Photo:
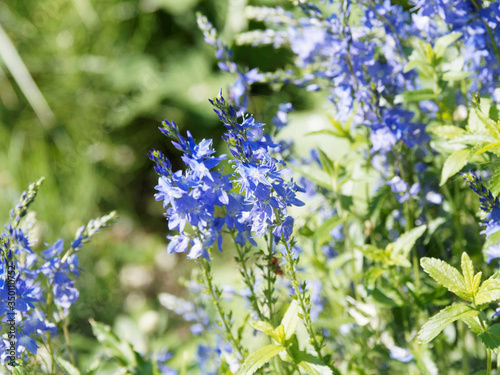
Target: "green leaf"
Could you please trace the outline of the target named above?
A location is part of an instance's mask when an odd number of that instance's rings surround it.
[[[419,343],[425,344],[429,342],[433,339],[447,326],[456,320],[476,316],[480,313],[478,311],[467,305],[463,304],[457,304],[455,305],[449,306],[442,310],[427,321],[418,334]]]
[[[462,34],[457,32],[455,32],[441,37],[437,39],[433,49],[435,55],[437,59],[442,58],[444,55],[447,48],[462,36]]]
[[[484,122],[479,118],[476,110],[470,110],[467,128],[470,132],[484,131],[487,129]],[[479,106],[475,105],[475,108],[481,109],[478,111],[484,113],[488,113],[491,106],[491,98],[480,98],[479,102]]]
[[[436,281],[461,298],[471,302],[472,296],[468,291],[463,277],[458,270],[440,259],[424,257],[420,262],[423,269]]]
[[[396,242],[393,243],[391,255],[391,259],[395,265],[399,265],[405,267],[411,267],[411,263],[409,262],[408,257],[409,253],[415,244],[415,243],[423,234],[427,228],[427,225],[422,225],[411,230],[405,233],[398,238]]]
[[[329,176],[334,177],[335,177],[335,170],[334,163],[326,153],[320,149],[319,150],[319,157],[322,164],[323,168],[328,174]]]
[[[442,137],[450,140],[455,138],[456,137],[465,133],[465,130],[459,127],[451,125],[442,125],[444,126],[439,126],[429,129],[429,131]]]
[[[405,102],[413,102],[426,100],[433,99],[437,98],[438,95],[431,89],[422,89],[420,90],[408,91],[403,93],[402,96]]]
[[[462,273],[463,275],[466,288],[471,295],[474,297],[477,291],[477,288],[474,288],[475,283],[474,280],[474,271],[473,264],[470,258],[466,252],[463,252],[462,255],[461,263]]]
[[[500,299],[500,280],[496,279],[489,278],[482,283],[476,295],[474,300],[477,305],[479,305],[495,301]]]
[[[290,339],[295,332],[298,323],[300,318],[299,317],[300,307],[297,301],[293,300],[286,312],[281,323],[284,328],[285,336],[286,340]]]
[[[333,375],[333,371],[328,367],[324,365],[316,364],[304,361],[302,361],[297,365],[301,368],[308,374],[311,375]]]
[[[131,367],[137,367],[137,361],[136,354],[129,343],[120,339],[116,334],[114,334],[109,326],[91,319],[89,320],[91,324],[93,333],[99,342],[107,348],[111,350],[112,354],[123,363]]]
[[[483,113],[482,108],[477,107],[474,107],[474,111],[478,119],[484,124],[486,128],[494,138],[498,140],[500,139],[499,128],[498,123],[488,117],[488,116],[484,114],[489,112],[484,112]]]
[[[414,59],[414,60],[409,61],[407,65],[404,68],[404,73],[406,73],[416,68],[423,66],[429,66],[428,62],[423,60],[418,59]]]
[[[307,166],[297,167],[292,166],[292,170],[296,171],[316,184],[320,186],[329,190],[333,189],[332,179],[324,170],[314,167]]]
[[[274,327],[270,324],[266,322],[262,321],[254,321],[256,322],[251,322],[251,326],[255,329],[264,333],[271,337],[273,336],[274,332]]]
[[[314,235],[312,237],[313,240],[316,240],[320,242],[325,239],[329,240],[332,237],[329,233],[331,230],[342,223],[345,220],[338,216],[332,216],[332,217],[323,222],[315,231]]]
[[[72,365],[72,364],[61,357],[57,355],[56,360],[56,361],[59,365],[65,372],[68,375],[81,375],[80,371]]]
[[[481,334],[481,333],[485,332],[485,330],[481,325],[477,317],[470,317],[466,318],[463,318],[462,321],[469,326],[469,327],[472,331],[474,333],[477,335]]]
[[[480,334],[479,336],[481,340],[487,348],[493,350],[496,354],[500,354],[500,324],[495,324],[488,328],[488,330]]]
[[[461,149],[452,153],[447,159],[444,164],[441,177],[440,186],[444,185],[448,179],[450,177],[454,175],[462,169],[467,163],[467,158],[469,154],[469,149]]]
[[[21,366],[15,366],[12,371],[13,375],[29,375],[27,371]]]
[[[252,375],[261,367],[267,362],[268,362],[275,356],[286,349],[283,345],[269,345],[262,348],[251,355],[246,359],[238,371],[236,375]]]
[[[460,81],[466,78],[471,74],[470,72],[452,71],[447,71],[449,72],[445,72],[442,76],[442,80],[445,81]]]
[[[500,169],[497,169],[491,177],[490,176],[489,183],[489,190],[494,194],[492,195],[497,196],[500,192]]]
[[[369,268],[369,269],[365,274],[365,284],[368,289],[373,289],[378,278],[383,274],[385,270],[384,269],[380,267],[375,267],[373,266]]]
[[[500,142],[493,142],[495,143],[491,143],[481,148],[479,151],[475,152],[475,155],[478,155],[488,151],[493,148],[496,147],[500,147]]]

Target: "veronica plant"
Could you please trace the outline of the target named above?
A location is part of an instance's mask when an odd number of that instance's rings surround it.
[[[79,267],[78,252],[98,231],[109,226],[116,218],[115,212],[91,221],[78,229],[74,239],[69,246],[65,248],[63,239],[58,240],[41,252],[33,250],[35,242],[31,233],[35,222],[34,215],[30,214],[29,207],[34,200],[43,181],[43,178],[29,186],[28,190],[23,193],[18,204],[10,211],[10,220],[0,237],[1,250],[0,281],[1,296],[0,311],[2,318],[2,339],[0,343],[2,351],[2,363],[21,373],[31,373],[41,366],[37,353],[40,346],[48,351],[42,366],[47,373],[54,373],[57,367],[68,372],[74,371],[77,365],[70,340],[68,327],[70,320],[70,309],[79,297],[79,292],[75,285],[75,281],[81,271]],[[56,338],[61,332],[64,338],[64,349],[61,350]]]

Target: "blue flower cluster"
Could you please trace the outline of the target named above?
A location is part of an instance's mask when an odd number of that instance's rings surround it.
[[[218,97],[210,101],[227,130],[223,138],[228,145],[233,158],[230,162],[233,166],[235,172],[224,174],[223,168],[213,169],[226,159],[226,155],[215,157],[211,139],[196,143],[188,131],[186,138],[180,134],[177,126],[174,122],[164,121],[161,131],[172,140],[173,146],[183,153],[181,158],[186,166],[186,171],[172,172],[170,162],[161,152],[154,150],[148,155],[156,164],[155,170],[160,176],[156,188],[156,200],[163,201],[169,229],[179,233],[166,236],[170,240],[168,252],[187,252],[188,259],[201,257],[210,260],[208,249],[217,242],[218,248],[222,251],[222,232],[226,230],[234,233],[236,243],[243,245],[248,241],[256,246],[252,236],[263,236],[270,228],[278,241],[282,236],[286,241],[290,238],[293,228],[293,219],[285,214],[287,206],[300,206],[304,204],[296,197],[296,192],[303,190],[292,181],[286,181],[283,177],[286,170],[279,167],[285,162],[277,160],[272,153],[280,150],[278,146],[263,130],[264,124],[258,122],[251,116],[246,114],[238,118],[236,109],[227,103],[220,93]],[[234,191],[234,187],[239,187],[239,193]]]
[[[468,186],[476,193],[479,195],[480,206],[481,210],[487,213],[484,223],[485,229],[480,234],[485,234],[487,239],[492,235],[500,230],[500,201],[498,197],[494,197],[491,191],[485,187],[481,177],[470,170],[468,173],[461,173]],[[492,259],[500,257],[500,244],[496,244],[489,247],[485,252],[488,256],[487,262],[490,263]]]
[[[463,42],[464,46],[460,52],[464,58],[467,69],[473,76],[472,90],[490,94],[498,87],[500,54],[499,52],[500,32],[499,22],[500,18],[500,4],[496,1],[490,2],[486,7],[482,1],[468,0],[414,0],[416,11],[412,15],[415,26],[430,41],[451,31],[461,32],[464,38]],[[432,22],[437,19],[445,22]]]
[[[38,347],[36,338],[48,332],[50,336],[56,336],[58,332],[56,324],[67,317],[70,309],[80,295],[74,284],[74,278],[79,277],[78,256],[74,252],[80,248],[82,243],[88,241],[97,231],[109,225],[115,218],[115,212],[94,221],[79,229],[72,246],[65,253],[64,242],[60,239],[39,254],[33,250],[33,243],[30,239],[29,231],[33,223],[27,215],[29,205],[34,199],[42,180],[29,186],[29,190],[23,193],[19,204],[11,212],[10,223],[5,226],[5,232],[1,233],[0,238],[2,257],[0,264],[0,315],[5,323],[14,318],[16,329],[16,358],[27,358],[28,353],[36,354]],[[7,339],[8,335],[4,332],[0,341],[0,350],[5,353],[11,340]],[[15,298],[14,304],[9,302],[13,294]],[[8,360],[2,355],[2,365]],[[25,217],[29,218],[24,221],[20,221]]]

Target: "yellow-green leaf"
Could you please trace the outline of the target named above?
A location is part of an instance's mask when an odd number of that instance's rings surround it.
[[[452,153],[447,159],[444,164],[441,176],[440,186],[444,185],[448,178],[454,175],[458,172],[465,166],[467,162],[467,158],[469,154],[469,149],[461,149]]]
[[[478,155],[488,151],[493,148],[495,147],[499,147],[500,146],[500,142],[493,142],[495,143],[491,143],[486,146],[481,148],[480,150],[475,153],[475,155]]]
[[[451,125],[442,125],[444,126],[439,126],[429,129],[429,131],[442,137],[450,140],[455,138],[456,137],[465,133],[465,130],[459,127]]]
[[[424,325],[418,334],[418,338],[420,343],[424,344],[429,342],[433,339],[447,326],[457,320],[477,316],[480,312],[467,305],[463,304],[458,304],[447,307],[429,319]]]
[[[489,278],[482,283],[475,297],[475,303],[478,305],[495,301],[500,299],[500,280],[496,279]]]
[[[422,267],[432,278],[452,292],[461,298],[471,302],[472,296],[468,291],[463,277],[458,270],[440,259],[424,257],[420,262]]]
[[[435,55],[438,59],[444,56],[444,54],[447,48],[462,36],[462,34],[457,32],[453,32],[453,33],[448,34],[437,39],[433,49]]]
[[[297,301],[293,300],[286,312],[284,316],[281,324],[284,328],[284,331],[286,340],[290,339],[290,338],[295,332],[298,323],[300,318],[299,317],[300,307]]]
[[[266,322],[262,321],[254,321],[256,322],[251,322],[251,326],[255,329],[264,333],[271,337],[274,332],[274,327],[270,324]]]
[[[466,78],[471,74],[470,72],[454,71],[447,71],[449,72],[445,72],[442,77],[443,81],[458,81],[462,80]]]
[[[465,283],[465,285],[469,293],[473,296],[476,294],[477,289],[473,289],[474,283],[474,271],[473,264],[470,258],[466,252],[462,252],[461,266],[463,275]]]
[[[414,246],[416,242],[423,234],[427,228],[426,224],[418,227],[414,228],[400,236],[393,244],[391,253],[390,257],[394,265],[399,265],[405,267],[411,267],[411,263],[409,262],[408,257],[409,253]]]
[[[333,375],[333,373],[331,369],[324,365],[316,364],[305,361],[302,361],[297,365],[301,368],[308,374],[311,375]]]
[[[238,371],[236,375],[252,375],[261,367],[268,362],[275,356],[286,349],[283,345],[269,345],[260,349],[249,356],[244,362]]]
[[[467,324],[472,331],[474,333],[478,335],[479,335],[485,331],[485,330],[481,325],[480,321],[478,320],[477,316],[472,317],[464,318],[463,317],[462,321]]]

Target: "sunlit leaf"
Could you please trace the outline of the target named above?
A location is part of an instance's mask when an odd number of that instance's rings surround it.
[[[268,362],[275,356],[286,349],[283,345],[269,345],[260,349],[254,353],[249,356],[244,362],[238,371],[236,375],[252,375],[261,367]]]
[[[467,305],[463,304],[457,304],[455,305],[449,306],[442,310],[427,321],[419,332],[418,337],[420,343],[424,344],[429,342],[433,339],[447,326],[456,320],[476,316],[480,313],[478,311]]]
[[[454,175],[462,169],[467,163],[467,158],[469,154],[469,149],[461,149],[452,153],[445,162],[443,168],[441,176],[440,186],[444,185],[448,179]]]
[[[424,257],[420,262],[423,269],[436,281],[461,298],[470,301],[472,300],[472,296],[468,291],[463,277],[458,270],[440,259]]]

